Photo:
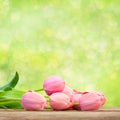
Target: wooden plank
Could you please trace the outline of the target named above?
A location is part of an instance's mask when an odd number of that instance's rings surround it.
[[[77,111],[73,110],[65,111],[54,111],[50,110],[36,111],[29,111],[19,110],[7,109],[3,110],[5,109],[0,109],[0,120],[120,120],[120,108],[111,108],[113,109],[107,108],[103,108],[105,109],[101,109],[97,111]]]

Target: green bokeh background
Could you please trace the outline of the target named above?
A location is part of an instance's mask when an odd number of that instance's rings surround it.
[[[53,75],[57,75],[61,77],[65,80],[66,84],[72,88],[77,89],[81,91],[91,91],[93,90],[102,92],[106,95],[107,99],[105,106],[120,106],[120,92],[119,88],[120,82],[120,0],[0,0],[0,87],[9,81],[17,70],[20,76],[20,80],[16,88],[17,89],[27,90],[28,89],[38,89],[42,87],[43,80],[47,77]]]

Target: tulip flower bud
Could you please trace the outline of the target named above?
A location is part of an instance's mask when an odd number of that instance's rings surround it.
[[[95,93],[100,97],[101,105],[102,105],[106,102],[106,98],[104,94],[100,92],[94,91],[92,92]]]
[[[80,93],[74,93],[72,98],[73,102],[73,109],[80,110],[81,110],[79,100],[80,102],[80,98],[82,97],[82,94]]]
[[[42,95],[30,90],[26,93],[24,94],[23,95],[21,99],[21,103],[22,107],[26,110],[43,110],[46,106],[47,108],[47,104],[46,100]]]
[[[74,93],[73,89],[72,89],[69,87],[65,85],[65,86],[62,92],[63,93],[67,95],[72,99]]]
[[[56,76],[50,76],[52,77],[48,77],[48,78],[44,80],[43,87],[47,95],[51,95],[52,93],[64,91],[63,90],[65,86],[65,83],[60,77]]]
[[[58,93],[52,93],[54,94],[50,95],[50,105],[52,109],[57,110],[65,110],[69,109],[72,105],[73,103],[68,95],[65,94],[61,92],[56,92]]]
[[[99,96],[95,93],[91,92],[88,93],[84,94],[83,93],[82,98],[81,96],[79,103],[80,101],[80,106],[81,110],[98,110],[99,109],[101,105],[101,101]]]

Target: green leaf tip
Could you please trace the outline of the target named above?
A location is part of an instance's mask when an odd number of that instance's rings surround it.
[[[1,87],[0,86],[0,91],[5,91],[12,90],[12,88],[14,88],[17,84],[19,79],[19,75],[17,71],[14,76],[10,82],[5,85]]]

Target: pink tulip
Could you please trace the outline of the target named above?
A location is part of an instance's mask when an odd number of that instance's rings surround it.
[[[78,94],[73,94],[73,99],[74,103],[79,103],[79,101],[82,96],[82,94],[80,94],[76,93]]]
[[[79,100],[80,102],[80,99],[82,96],[83,95],[89,92],[81,92],[77,90],[74,90],[73,99],[72,97],[74,104],[73,105],[73,109],[80,110],[81,110]]]
[[[104,94],[100,92],[94,91],[92,92],[95,93],[100,97],[101,105],[102,105],[106,102],[106,98]]]
[[[22,107],[26,110],[43,110],[46,106],[47,108],[47,104],[46,100],[42,95],[30,90],[26,93],[24,94],[23,95],[21,99],[21,103]]]
[[[64,91],[63,90],[65,86],[65,83],[60,77],[56,76],[50,76],[52,77],[48,77],[48,78],[44,80],[43,87],[47,95],[51,95],[52,93]]]
[[[56,92],[58,93],[52,93],[54,94],[50,95],[50,105],[53,110],[64,110],[69,109],[72,105],[73,104],[69,96],[61,92]]]
[[[90,92],[88,93],[87,93],[83,95],[82,94],[82,98],[81,96],[79,103],[80,101],[80,106],[81,110],[98,110],[99,109],[101,105],[101,101],[99,96],[95,93],[94,92]]]
[[[65,86],[62,92],[63,93],[67,95],[72,99],[73,97],[74,92],[73,89],[72,89],[69,87],[65,85]]]
[[[74,93],[72,98],[73,102],[73,109],[80,110],[81,110],[79,100],[80,102],[80,98],[82,97],[82,94],[80,93]]]

